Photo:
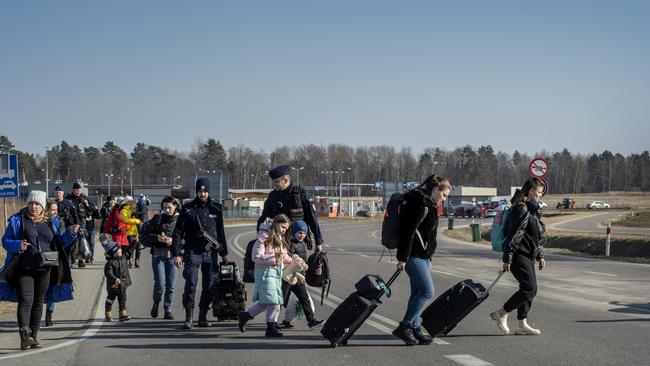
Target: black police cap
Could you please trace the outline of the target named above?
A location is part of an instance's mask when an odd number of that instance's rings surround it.
[[[269,175],[271,179],[276,179],[285,175],[289,175],[291,169],[290,165],[283,165],[276,167],[269,171]]]

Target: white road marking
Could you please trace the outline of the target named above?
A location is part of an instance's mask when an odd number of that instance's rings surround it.
[[[95,335],[104,323],[104,313],[103,304],[101,301],[97,301],[94,319],[87,330],[82,335],[75,339],[67,341],[50,346],[45,346],[42,348],[25,352],[15,353],[3,356],[0,356],[0,360],[13,359],[33,355],[44,352],[58,349],[79,343]],[[99,288],[104,288],[105,278],[103,278]]]
[[[332,309],[336,309],[344,300],[332,294],[329,294],[327,299],[323,299],[323,304],[332,308]],[[232,250],[243,257],[244,251],[239,244],[239,239],[244,235],[252,233],[250,232],[245,232],[234,236]],[[392,329],[368,318],[365,323],[387,334],[392,334]],[[370,317],[380,321],[393,327],[397,327],[399,323],[389,318],[373,313]],[[450,343],[438,338],[434,338],[433,343],[440,345],[449,345]],[[317,297],[320,297],[320,291],[309,288],[307,290],[314,296],[315,302]],[[361,256],[368,257],[367,255],[361,254],[357,254]],[[398,262],[392,261],[390,262],[395,264]],[[341,249],[336,249],[340,251],[346,251]]]
[[[357,254],[358,255],[362,257],[369,258],[369,256],[364,254],[359,254],[361,253]]]
[[[462,278],[467,278],[467,276],[463,275],[456,274],[454,273],[446,272],[438,270],[433,270],[432,268],[431,272],[438,273],[451,276]]]
[[[618,277],[618,275],[605,273],[595,272],[586,271],[586,273],[593,274],[609,276],[614,277]]]
[[[471,355],[446,355],[445,357],[455,362],[465,366],[492,366],[493,364],[483,360]]]

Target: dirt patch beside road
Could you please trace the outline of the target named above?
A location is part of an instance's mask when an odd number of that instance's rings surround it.
[[[605,236],[600,234],[576,233],[547,230],[547,241],[544,246],[547,253],[555,253],[575,255],[579,255],[605,258]],[[610,249],[610,259],[617,259],[632,262],[650,263],[650,238],[631,235],[620,234],[612,237]],[[462,228],[449,231],[449,230],[442,231],[444,235],[468,242],[472,242],[472,234],[470,228]],[[491,226],[481,226],[481,240],[474,243],[487,245],[491,245]]]
[[[644,211],[636,212],[626,216],[617,221],[612,221],[612,226],[617,226],[637,228],[650,228],[650,210],[646,210]]]

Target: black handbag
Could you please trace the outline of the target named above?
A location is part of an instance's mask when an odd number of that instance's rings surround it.
[[[58,251],[44,251],[39,252],[40,267],[55,267],[59,265],[58,255]]]

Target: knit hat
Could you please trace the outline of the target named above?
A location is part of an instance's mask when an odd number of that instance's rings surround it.
[[[46,206],[46,194],[44,191],[32,190],[29,194],[27,198],[27,202],[35,202],[41,205],[41,207],[45,208]]]
[[[54,190],[56,191],[60,191],[62,192],[64,191],[61,187],[57,185]]]
[[[209,192],[210,184],[210,182],[208,178],[199,178],[196,182],[196,191],[204,190],[207,192]]]
[[[74,183],[72,188],[75,189],[81,189],[82,187],[79,182],[76,182]]]
[[[122,202],[124,204],[131,202],[134,202],[134,200],[132,196],[128,195],[126,196],[125,196]]]
[[[115,254],[120,247],[116,242],[112,241],[112,239],[110,235],[105,233],[102,233],[99,237],[100,242],[106,253],[107,254],[111,256],[115,255]]]
[[[308,232],[308,228],[306,223],[304,221],[300,220],[297,220],[293,222],[292,228],[292,232],[294,235],[298,232],[302,231],[306,233]]]

